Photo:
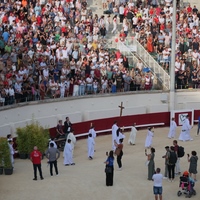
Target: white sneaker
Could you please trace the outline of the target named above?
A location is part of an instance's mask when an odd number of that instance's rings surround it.
[[[122,167],[117,169],[120,171],[122,170]]]
[[[163,179],[168,179],[168,177],[163,177]]]
[[[190,141],[193,141],[193,138],[191,138]]]

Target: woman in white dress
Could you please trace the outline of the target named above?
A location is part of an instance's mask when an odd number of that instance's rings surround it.
[[[145,142],[145,148],[151,148],[152,142],[152,141],[154,134],[152,130],[152,127],[148,127],[148,130]]]

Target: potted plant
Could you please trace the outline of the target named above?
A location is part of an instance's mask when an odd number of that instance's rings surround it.
[[[29,124],[28,124],[23,128],[18,128],[17,130],[17,134],[19,138],[17,138],[17,142],[19,154],[21,152],[28,154],[29,156],[30,154],[33,150],[34,146],[37,146],[39,151],[40,151],[43,153],[44,153],[48,145],[49,133],[48,129],[44,129],[37,121],[31,120],[33,121]]]
[[[28,141],[28,147],[29,155],[32,151],[34,146],[37,146],[39,151],[43,153],[44,153],[48,145],[49,134],[49,130],[48,129],[44,129],[38,122],[33,122],[29,125],[26,126],[29,138]]]
[[[1,160],[3,161],[1,162],[4,169],[5,176],[6,175],[11,175],[13,172],[13,167],[11,161],[10,155],[10,151],[7,140],[6,138],[1,138],[0,142],[0,146],[2,154]]]
[[[17,140],[16,141],[17,145],[17,149],[19,153],[19,157],[22,159],[26,159],[28,154],[28,142],[27,144],[28,138],[28,133],[26,131],[26,127],[22,127],[24,128],[17,128],[16,132],[17,136]]]
[[[3,145],[5,138],[0,138],[0,175],[4,174],[3,173]]]

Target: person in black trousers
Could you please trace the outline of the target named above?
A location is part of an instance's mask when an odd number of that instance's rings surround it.
[[[106,172],[106,186],[113,186],[113,182],[114,170],[114,157],[113,153],[114,155],[113,151],[110,151],[109,154],[109,156],[107,151],[106,155],[108,155],[108,157],[106,161],[105,160],[106,167],[109,167],[110,169],[110,171],[108,172]]]
[[[168,180],[169,182],[173,182],[174,181],[175,173],[175,165],[177,161],[177,155],[174,150],[174,146],[171,146],[170,149],[167,154],[166,159],[167,157],[168,172]]]
[[[58,174],[57,161],[60,156],[60,153],[58,149],[54,147],[54,143],[50,143],[50,148],[47,149],[46,154],[47,159],[49,159],[50,169],[50,175],[53,176],[53,166],[54,166],[56,174],[57,176]]]
[[[70,132],[72,127],[72,123],[70,121],[69,117],[66,117],[66,121],[64,123],[64,129],[65,137],[66,139],[68,135]]]
[[[123,147],[123,143],[122,145],[123,141],[123,138],[122,138],[120,139],[119,140],[119,144],[116,145],[117,147],[116,151],[117,149],[116,155],[117,153],[117,163],[120,171],[121,169],[122,171],[122,160],[121,162],[123,154],[123,149],[122,151]]]

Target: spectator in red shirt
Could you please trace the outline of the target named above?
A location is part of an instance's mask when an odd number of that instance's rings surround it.
[[[44,179],[42,173],[41,167],[41,163],[42,155],[40,151],[39,152],[37,146],[34,146],[34,150],[31,152],[30,157],[31,162],[32,160],[34,172],[34,176],[33,180],[37,180],[37,168],[38,170],[40,175],[40,179],[42,180]]]

